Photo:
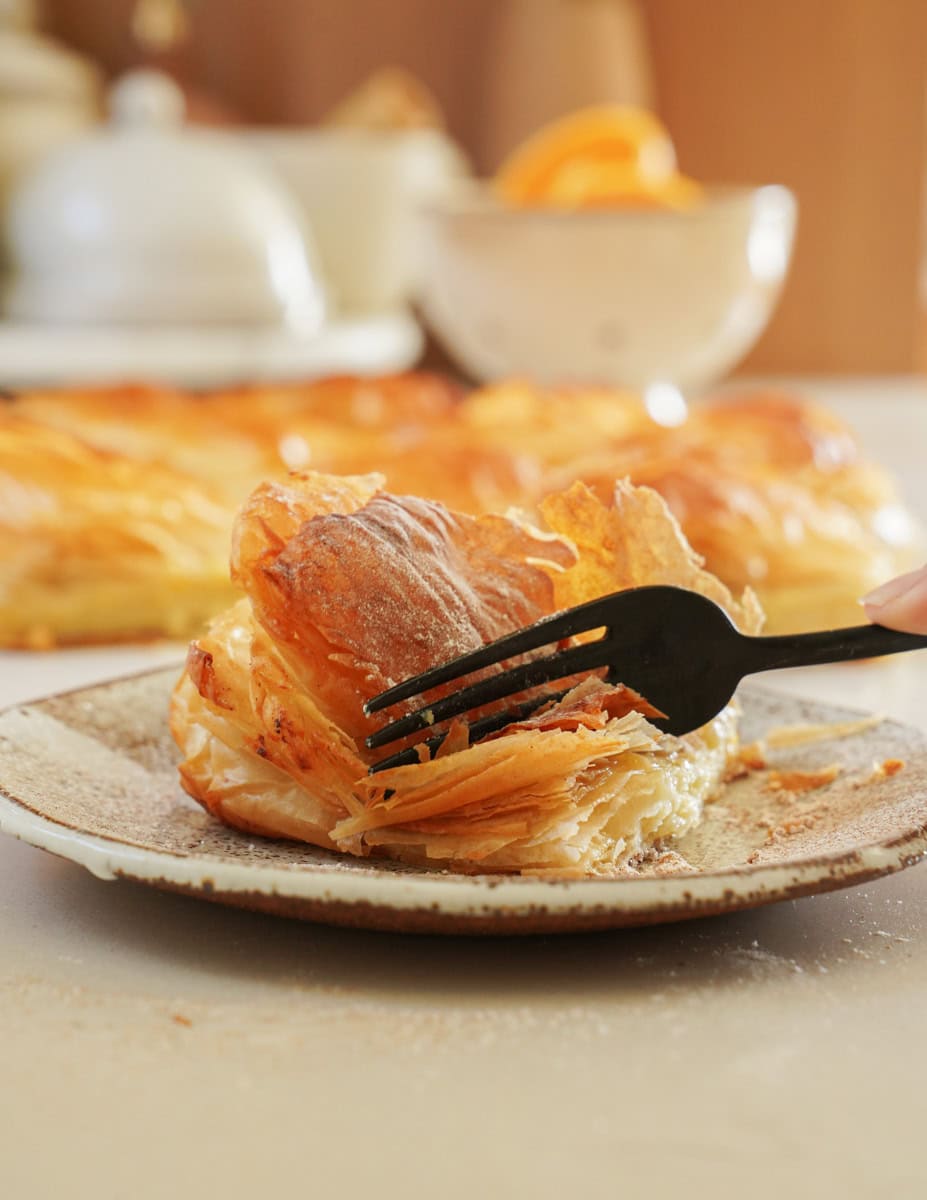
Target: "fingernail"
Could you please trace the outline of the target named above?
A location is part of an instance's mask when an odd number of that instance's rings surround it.
[[[860,602],[866,609],[878,609],[900,598],[923,582],[927,581],[927,566],[892,579],[872,591],[862,598]]]

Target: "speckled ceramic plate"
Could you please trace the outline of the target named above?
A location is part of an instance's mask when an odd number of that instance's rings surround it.
[[[885,720],[851,736],[780,751],[770,762],[779,770],[813,770],[836,762],[841,771],[832,784],[804,793],[771,790],[767,773],[754,773],[729,785],[706,809],[702,823],[664,859],[619,879],[558,881],[492,876],[465,876],[348,858],[299,844],[248,837],[222,826],[186,797],[176,783],[176,753],[165,726],[166,699],[178,671],[161,670],[53,697],[0,713],[0,829],[82,865],[102,879],[126,878],[222,903],[333,924],[403,931],[498,934],[585,930],[645,924],[727,912],[860,883],[914,864],[927,853],[927,738],[917,730]],[[746,740],[785,724],[847,721],[860,714],[804,702],[751,686],[742,691]],[[874,768],[888,760],[902,760],[904,767],[891,776]]]

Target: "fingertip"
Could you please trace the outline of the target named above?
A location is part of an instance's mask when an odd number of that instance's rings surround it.
[[[871,622],[906,632],[927,633],[927,568],[922,568],[892,580],[864,597],[861,602],[867,617]]]

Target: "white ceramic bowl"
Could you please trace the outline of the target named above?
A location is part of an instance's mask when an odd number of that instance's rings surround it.
[[[336,306],[346,312],[382,311],[406,303],[421,273],[414,217],[419,204],[447,192],[467,171],[463,157],[450,138],[435,130],[373,131],[296,127],[235,132],[279,177],[299,203],[312,228],[331,298]]]
[[[424,267],[421,299],[426,318],[453,357],[474,377],[485,380],[518,373],[545,381],[592,380],[636,387],[664,383],[691,390],[720,378],[750,349],[766,325],[784,281],[791,254],[796,217],[796,200],[784,186],[711,189],[702,204],[689,210],[516,210],[502,207],[484,186],[459,192],[451,199],[431,204],[421,214]]]

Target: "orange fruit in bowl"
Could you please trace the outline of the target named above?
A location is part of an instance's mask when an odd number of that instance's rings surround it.
[[[699,185],[677,172],[675,149],[667,130],[655,115],[643,109],[617,105],[604,105],[581,109],[542,128],[514,151],[498,170],[494,188],[504,202],[519,207],[545,206],[565,208],[615,206],[619,205],[685,207],[697,201],[701,193]]]

